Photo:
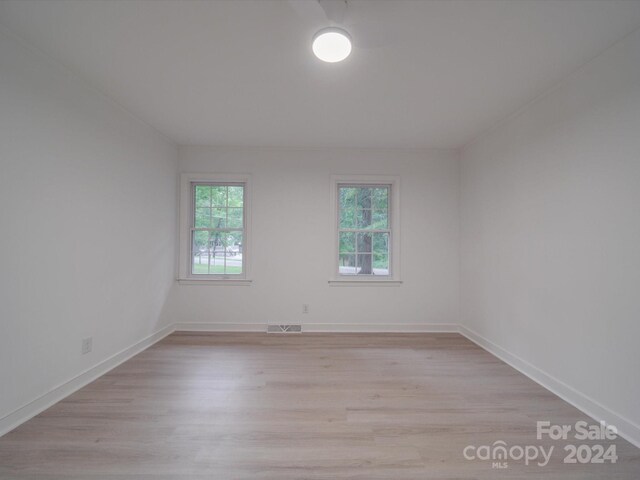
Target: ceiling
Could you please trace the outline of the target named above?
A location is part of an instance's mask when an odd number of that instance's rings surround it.
[[[640,0],[529,1],[473,0],[418,1],[388,0],[348,0],[348,28],[356,43],[361,41],[375,48],[354,47],[351,57],[339,64],[324,64],[311,55],[311,36],[327,22],[302,16],[287,0],[141,1],[1,0],[0,24],[74,71],[179,144],[258,146],[410,148],[439,148],[460,147],[558,82],[585,62],[640,25]]]

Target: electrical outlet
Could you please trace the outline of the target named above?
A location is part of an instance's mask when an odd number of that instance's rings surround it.
[[[309,305],[307,304],[303,304],[302,309],[302,313],[304,314],[308,314],[309,312]]]
[[[92,351],[92,337],[89,337],[82,340],[82,353],[83,355],[88,353]]]

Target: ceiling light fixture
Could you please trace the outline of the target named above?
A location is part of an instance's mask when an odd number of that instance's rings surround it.
[[[350,35],[345,30],[335,27],[328,27],[320,30],[313,36],[312,49],[315,55],[322,61],[330,63],[334,63],[342,61],[350,55],[352,48]]]

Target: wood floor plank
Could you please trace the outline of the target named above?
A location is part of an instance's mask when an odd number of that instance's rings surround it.
[[[0,439],[0,479],[9,479],[237,479],[525,479],[640,479],[640,450],[620,438],[612,442],[586,442],[616,445],[619,461],[615,464],[564,465],[564,441],[536,440],[536,420],[546,420],[565,425],[590,418],[458,334],[326,334],[272,335],[247,333],[219,334],[173,334],[1,438]],[[490,445],[499,440],[511,445],[541,445],[556,448],[547,467],[511,461],[505,470],[493,469],[491,462],[465,459],[462,452],[466,445]]]

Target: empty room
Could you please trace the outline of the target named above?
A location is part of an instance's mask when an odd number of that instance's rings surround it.
[[[638,480],[640,474],[640,0],[0,0],[0,480],[360,479],[365,480],[477,479]]]

